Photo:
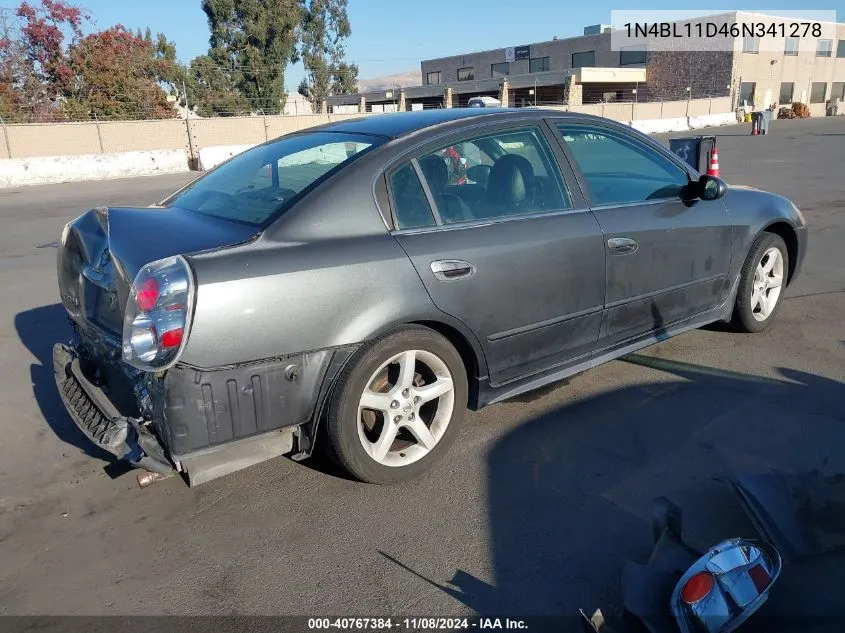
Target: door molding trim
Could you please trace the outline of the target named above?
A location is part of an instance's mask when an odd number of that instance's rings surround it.
[[[547,327],[600,312],[604,309],[602,305],[587,309],[539,322],[533,323],[486,336],[488,342],[496,342],[501,340]]]
[[[490,384],[489,392],[481,400],[485,406],[494,404],[583,372],[630,353],[713,322],[720,320],[723,305],[703,313],[676,323],[668,328],[665,335],[659,336],[651,333],[628,340],[614,347],[609,352],[607,348],[595,352],[585,361],[560,369],[547,370],[539,377],[535,374],[496,385]]]
[[[612,302],[606,304],[604,309],[611,309],[622,306],[626,304],[662,295],[668,293],[706,283],[710,283],[719,279],[726,279],[728,274],[716,274],[708,277],[663,288],[658,290]]]

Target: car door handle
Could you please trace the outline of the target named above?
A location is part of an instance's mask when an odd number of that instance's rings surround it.
[[[475,267],[468,262],[460,260],[439,260],[431,263],[430,267],[435,277],[439,280],[444,281],[448,281],[470,277],[475,273]]]
[[[607,247],[616,254],[629,254],[633,253],[638,249],[638,245],[635,241],[628,238],[611,238],[607,240]]]

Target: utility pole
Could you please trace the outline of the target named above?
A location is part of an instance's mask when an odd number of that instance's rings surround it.
[[[0,116],[0,123],[2,123],[6,147],[7,149],[8,158],[13,158],[11,148],[8,136],[8,132],[5,120]]]
[[[195,161],[196,159],[192,136],[192,132],[190,124],[190,110],[187,91],[184,80],[181,82],[185,103],[185,113],[186,129],[188,140],[188,144],[189,154],[191,162]]]
[[[93,111],[93,114],[95,122],[101,154],[105,154],[104,149],[103,142],[100,125],[96,112],[97,111]]]

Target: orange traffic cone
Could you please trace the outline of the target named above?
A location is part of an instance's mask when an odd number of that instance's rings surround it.
[[[758,117],[752,114],[752,126],[751,135],[758,135],[759,133],[759,121]]]
[[[715,145],[710,153],[709,164],[707,171],[707,175],[716,177],[720,177],[720,171],[718,153],[717,149]]]

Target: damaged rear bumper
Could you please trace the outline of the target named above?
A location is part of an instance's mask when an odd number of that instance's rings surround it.
[[[162,374],[139,373],[120,362],[118,347],[83,327],[72,344],[55,344],[53,356],[56,385],[68,413],[83,433],[99,447],[136,467],[164,475],[181,472],[192,486],[296,450],[295,459],[308,456],[313,448],[317,419],[331,383],[354,348],[320,350],[238,366],[207,370],[178,365]]]
[[[85,375],[78,354],[70,346],[59,343],[53,347],[53,364],[57,387],[65,408],[79,429],[96,445],[120,459],[126,460],[134,466],[162,474],[170,474],[175,469],[155,436],[141,419],[121,415],[117,409],[101,388]]]

